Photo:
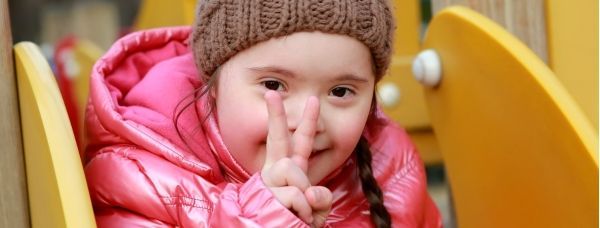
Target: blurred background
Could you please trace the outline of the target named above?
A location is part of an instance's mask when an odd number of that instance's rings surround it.
[[[9,0],[9,7],[13,38],[13,42],[26,41],[31,41],[40,44],[54,45],[61,39],[70,35],[74,35],[78,37],[89,39],[104,49],[108,48],[113,41],[118,37],[130,31],[132,27],[140,7],[140,0]]]

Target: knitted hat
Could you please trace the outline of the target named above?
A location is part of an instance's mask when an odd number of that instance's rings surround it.
[[[196,20],[194,24],[191,43],[196,64],[203,72],[206,81],[216,69],[234,55],[260,42],[302,31],[316,31],[350,36],[365,44],[370,50],[375,69],[376,80],[380,79],[387,69],[392,51],[393,30],[395,29],[391,6],[387,0],[200,0]]]

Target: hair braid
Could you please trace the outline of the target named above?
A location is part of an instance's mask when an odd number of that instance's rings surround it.
[[[361,137],[355,150],[357,159],[358,171],[362,186],[363,192],[370,205],[370,213],[372,221],[378,228],[391,226],[391,218],[383,203],[383,197],[382,192],[373,175],[371,163],[372,162],[372,158],[368,143],[364,137]]]

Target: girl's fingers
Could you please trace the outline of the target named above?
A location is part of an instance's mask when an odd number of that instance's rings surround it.
[[[308,224],[313,223],[312,210],[311,206],[308,203],[304,195],[304,193],[297,188],[292,186],[281,187],[271,188],[271,190],[274,195],[282,205],[296,213],[299,218]]]
[[[321,186],[310,186],[305,192],[305,196],[308,202],[312,209],[313,224],[312,222],[313,227],[324,227],[326,219],[330,212],[332,204],[332,199],[333,199],[331,191],[325,187]]]
[[[313,144],[317,126],[317,122],[319,117],[319,102],[317,98],[312,96],[307,100],[300,124],[294,133],[292,137],[293,137],[292,160],[305,172],[307,171],[308,159],[313,149]]]
[[[302,191],[304,191],[310,187],[310,182],[304,171],[299,168],[295,163],[295,162],[288,158],[282,158],[272,165],[269,169],[263,170],[261,175],[264,183],[268,187],[273,187],[292,186],[297,188]]]
[[[282,100],[278,92],[272,91],[267,91],[264,96],[267,105],[268,113],[268,137],[267,135],[265,162],[263,166],[263,169],[270,167],[273,164],[280,159],[288,156],[289,148],[289,136],[286,116]]]
[[[332,199],[333,199],[331,191],[327,188],[323,186],[311,186],[305,190],[305,196],[307,200],[313,209],[313,210],[318,211],[325,211],[330,209],[332,204]]]

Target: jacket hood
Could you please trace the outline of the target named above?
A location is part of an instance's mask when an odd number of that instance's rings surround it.
[[[234,181],[245,181],[250,177],[230,155],[223,144],[213,117],[204,112],[206,101],[194,99],[202,85],[188,43],[188,39],[191,29],[187,27],[172,27],[137,32],[124,37],[117,41],[96,64],[93,69],[90,81],[90,100],[86,109],[86,126],[95,126],[86,128],[86,158],[92,158],[97,149],[106,145],[123,144],[135,145],[166,159],[177,165],[190,170],[200,175],[217,181],[223,178],[221,170],[214,170],[210,167],[220,167]],[[175,118],[179,129],[174,128]]]

